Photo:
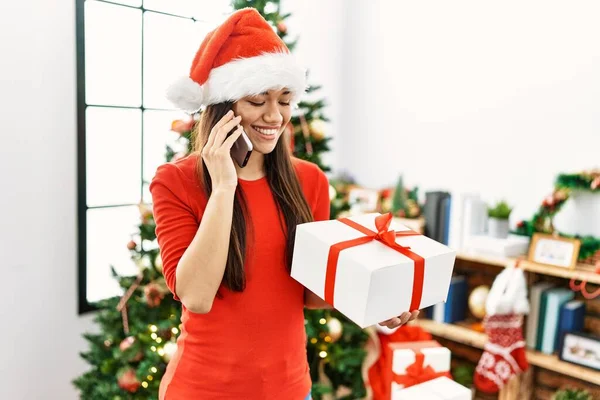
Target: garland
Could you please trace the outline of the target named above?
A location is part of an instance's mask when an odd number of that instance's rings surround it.
[[[559,174],[555,182],[555,187],[553,193],[544,199],[538,210],[530,220],[523,220],[518,222],[514,233],[519,235],[530,236],[537,232],[551,234],[556,234],[562,237],[569,238],[579,239],[581,243],[580,251],[578,259],[581,261],[593,256],[596,252],[600,251],[600,238],[590,236],[570,235],[559,232],[553,227],[553,217],[558,213],[569,198],[574,190],[580,190],[600,193],[600,170],[582,171],[577,174]]]

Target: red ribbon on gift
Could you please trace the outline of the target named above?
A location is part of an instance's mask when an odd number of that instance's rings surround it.
[[[444,376],[452,378],[448,371],[442,372],[436,372],[430,365],[424,366],[424,354],[420,352],[417,352],[415,362],[406,368],[406,374],[404,375],[394,374],[394,382],[404,386],[405,388]]]
[[[335,284],[339,254],[343,250],[376,240],[406,256],[414,261],[414,276],[411,302],[409,311],[418,310],[421,302],[424,278],[424,267],[425,261],[423,257],[411,251],[409,247],[402,246],[396,243],[396,237],[417,236],[421,234],[411,230],[397,232],[393,230],[388,230],[390,226],[392,218],[392,214],[388,213],[376,217],[375,222],[377,232],[374,232],[367,228],[345,217],[337,220],[365,234],[366,236],[350,240],[337,243],[331,246],[329,251],[327,265],[325,284],[325,301],[334,307],[334,300]]]

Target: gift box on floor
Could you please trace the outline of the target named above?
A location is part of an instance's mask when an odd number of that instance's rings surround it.
[[[392,214],[371,213],[348,218],[299,224],[296,230],[291,276],[307,288],[320,297],[362,328],[384,321],[408,311],[420,309],[445,301],[448,293],[456,255],[455,251],[392,220]]]
[[[446,377],[441,377],[408,388],[397,392],[397,394],[391,400],[472,400],[472,394],[471,390],[452,380]]]
[[[444,376],[451,377],[450,372],[451,353],[449,349],[441,346],[437,341],[419,341],[417,342],[391,343],[388,345],[392,353],[390,369],[386,379],[391,385],[392,400],[396,398],[396,394],[408,388],[430,380]]]

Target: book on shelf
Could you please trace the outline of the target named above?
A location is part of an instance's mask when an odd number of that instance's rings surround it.
[[[561,307],[555,344],[555,348],[559,350],[562,348],[562,340],[566,332],[582,332],[584,328],[585,310],[586,310],[585,303],[579,300],[573,300],[566,303]]]
[[[536,344],[536,350],[546,354],[553,354],[556,349],[555,347],[558,328],[558,323],[561,307],[566,303],[574,298],[574,292],[568,289],[562,288],[552,288],[543,292],[541,298],[539,319]]]
[[[451,204],[451,197],[450,193],[441,191],[426,192],[426,198],[423,213],[426,222],[424,235],[440,243],[448,245],[449,239],[449,232]]]
[[[465,320],[466,318],[466,311],[468,306],[467,297],[468,288],[467,284],[467,280],[465,276],[455,276],[452,277],[446,301],[434,305],[425,309],[425,316],[428,318],[441,323],[453,323]]]
[[[554,284],[547,282],[540,282],[533,285],[530,289],[530,310],[527,317],[525,338],[527,347],[535,350],[538,336],[538,328],[540,320],[540,309],[542,293],[554,287]]]

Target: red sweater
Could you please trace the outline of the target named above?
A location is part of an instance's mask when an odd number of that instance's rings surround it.
[[[177,342],[178,347],[168,366],[161,383],[159,398],[163,400],[217,399],[238,400],[270,399],[303,400],[310,391],[311,383],[306,353],[306,337],[304,321],[304,287],[290,276],[284,261],[285,234],[280,227],[278,210],[265,177],[254,181],[238,180],[245,194],[253,229],[247,229],[249,237],[245,263],[247,285],[244,292],[234,293],[221,286],[224,299],[216,298],[210,312],[206,314],[193,313],[182,306],[182,330]],[[207,202],[207,198],[196,177],[197,155],[192,155],[180,160],[160,166],[150,186],[158,242],[161,250],[165,280],[176,299],[175,286],[176,268],[181,257],[195,236]],[[329,219],[329,187],[326,175],[314,164],[298,159],[292,159],[307,201],[316,221]]]

